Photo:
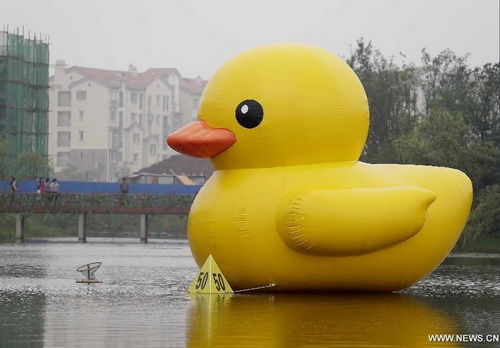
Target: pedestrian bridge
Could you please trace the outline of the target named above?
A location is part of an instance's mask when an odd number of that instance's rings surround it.
[[[176,215],[187,215],[195,195],[161,194],[130,194],[122,196],[118,194],[84,193],[41,194],[31,193],[21,193],[13,196],[9,193],[0,193],[0,213],[16,213],[16,242],[20,243],[24,242],[25,226],[26,219],[30,214],[49,213],[78,214],[78,240],[82,243],[86,243],[86,224],[87,214],[137,214],[140,219],[140,241],[146,244],[148,236],[148,216],[153,214]]]

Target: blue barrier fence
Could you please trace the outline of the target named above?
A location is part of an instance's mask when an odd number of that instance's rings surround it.
[[[185,185],[163,184],[155,184],[129,183],[129,194],[167,194],[190,195],[197,194],[203,185]],[[115,194],[119,193],[120,183],[87,182],[70,181],[58,181],[60,185],[59,193],[86,193],[90,194],[94,193],[105,194]],[[18,190],[23,193],[35,193],[38,183],[35,179],[30,181],[23,181],[17,183]],[[0,183],[0,188],[1,192],[10,192],[9,181],[2,180]]]

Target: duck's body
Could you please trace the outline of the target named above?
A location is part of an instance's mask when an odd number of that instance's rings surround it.
[[[419,166],[373,165],[357,162],[333,165],[284,167],[276,168],[216,171],[205,185],[192,206],[188,227],[190,244],[197,263],[201,265],[211,253],[216,260],[232,287],[236,289],[252,288],[272,283],[276,284],[275,290],[357,290],[388,291],[402,289],[413,284],[432,271],[447,256],[461,233],[470,204],[469,191],[462,188],[468,186],[468,178],[460,172],[451,169]],[[293,198],[317,189],[344,198],[327,207],[316,199],[309,202],[302,200],[304,219],[324,221],[317,233],[329,235],[335,243],[329,249],[318,251],[326,241],[319,245],[307,245],[302,248],[300,239],[294,246],[287,236],[293,228],[286,225],[283,220],[297,218],[301,213],[289,217]],[[363,196],[367,194],[382,195],[389,189],[401,192],[400,204],[382,199],[367,210]],[[408,202],[413,188],[428,190],[438,197],[435,201],[424,191],[415,202]],[[348,217],[336,215],[336,208],[344,213],[348,205],[353,213]],[[382,242],[376,238],[382,231],[391,232]],[[409,225],[409,229],[400,228],[402,221]],[[310,210],[319,211],[317,216],[310,216]],[[393,225],[399,226],[401,231],[390,230]],[[359,226],[360,231],[356,234],[352,226]],[[345,199],[348,192],[352,193],[350,199]],[[426,216],[422,222],[420,213]],[[350,220],[350,227],[344,224]],[[310,204],[316,209],[308,209]],[[325,209],[331,212],[325,215]],[[408,210],[412,216],[408,219]]]
[[[421,166],[383,165],[366,164],[358,161],[368,131],[368,109],[363,88],[350,68],[338,58],[323,50],[306,45],[282,44],[261,47],[241,54],[222,67],[207,85],[200,106],[199,121],[171,135],[168,140],[170,145],[181,152],[199,157],[210,157],[216,170],[195,199],[188,221],[188,237],[195,260],[201,266],[211,253],[234,290],[276,284],[275,290],[355,290],[388,291],[401,289],[413,284],[436,268],[454,246],[466,222],[471,203],[472,191],[470,181],[463,173],[453,169]]]

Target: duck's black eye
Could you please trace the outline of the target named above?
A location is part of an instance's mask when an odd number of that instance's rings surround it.
[[[257,127],[262,121],[264,114],[263,108],[260,103],[255,100],[249,99],[241,102],[237,107],[235,111],[236,118],[239,124],[244,127],[249,129]]]

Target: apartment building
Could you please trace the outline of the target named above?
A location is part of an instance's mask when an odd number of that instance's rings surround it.
[[[187,124],[197,119],[199,103],[204,89],[207,83],[207,81],[199,77],[195,78],[181,78],[180,83],[180,108],[182,111],[183,117],[182,119],[183,123]]]
[[[115,181],[121,177],[158,162],[174,154],[174,150],[168,147],[165,140],[170,133],[190,122],[197,111],[197,105],[206,81],[193,79],[184,79],[175,68],[150,69],[140,74],[132,64],[127,71],[108,70],[73,66],[68,68],[63,61],[57,61],[54,74],[50,79],[51,88],[50,97],[49,132],[49,156],[53,156],[56,173],[68,167],[72,167],[82,172],[92,173],[94,179],[100,181]]]

